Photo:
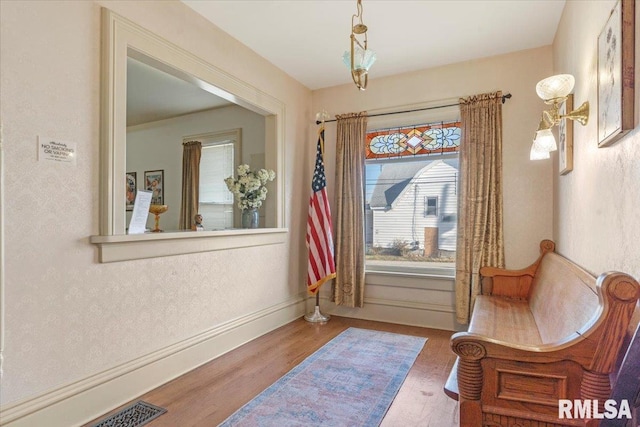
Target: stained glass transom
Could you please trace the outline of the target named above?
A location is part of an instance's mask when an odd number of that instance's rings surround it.
[[[386,129],[369,131],[367,137],[366,158],[369,159],[424,155],[455,152],[459,151],[461,136],[460,122],[448,122],[446,123],[434,123],[401,128]]]

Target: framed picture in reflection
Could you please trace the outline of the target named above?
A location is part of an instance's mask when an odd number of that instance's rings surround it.
[[[126,197],[125,203],[127,211],[132,211],[133,209],[136,194],[137,190],[137,176],[136,172],[127,172],[125,181]]]
[[[156,170],[152,171],[144,171],[145,181],[145,189],[152,192],[151,204],[164,205],[164,170]]]

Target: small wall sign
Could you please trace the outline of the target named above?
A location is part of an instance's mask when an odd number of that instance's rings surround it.
[[[65,142],[42,136],[38,136],[38,160],[41,161],[45,160],[76,164],[77,150],[75,142]]]

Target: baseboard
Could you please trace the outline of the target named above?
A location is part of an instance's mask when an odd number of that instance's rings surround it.
[[[454,331],[465,330],[464,326],[456,322],[455,308],[449,305],[382,298],[365,298],[364,308],[352,308],[339,306],[331,302],[327,296],[321,294],[321,312],[337,316],[392,323]],[[308,304],[314,304],[315,300],[309,300]]]
[[[240,346],[258,337],[298,318],[305,314],[305,298],[302,294],[285,302],[227,322],[195,336],[114,368],[32,398],[6,405],[0,408],[0,425],[10,427],[56,426],[65,427],[82,425],[171,380]]]

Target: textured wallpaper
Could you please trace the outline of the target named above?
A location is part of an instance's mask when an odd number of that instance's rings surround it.
[[[89,243],[89,237],[98,233],[99,146],[100,2],[31,1],[27,2],[3,2],[1,18],[1,113],[5,139],[6,302],[5,359],[1,398],[3,404],[27,398],[90,376],[206,331],[219,324],[290,299],[304,289],[299,255],[304,244],[303,230],[307,192],[289,183],[306,181],[307,165],[297,157],[307,154],[293,142],[307,137],[311,92],[204,21],[180,2],[106,2],[113,10],[212,61],[221,61],[229,72],[245,70],[241,77],[287,103],[286,153],[287,157],[287,213],[290,243],[275,245],[108,264],[97,263],[97,248]],[[37,135],[76,143],[78,155],[76,165],[37,161]],[[261,75],[252,77],[247,69],[262,69]]]
[[[640,205],[640,130],[637,126],[640,109],[640,57],[637,53],[640,45],[640,31],[636,31],[635,100],[636,128],[611,146],[604,148],[598,148],[597,108],[598,104],[597,77],[597,39],[616,1],[589,2],[587,7],[580,2],[567,2],[553,47],[555,72],[572,73],[577,81],[574,90],[575,106],[589,100],[591,110],[588,124],[584,127],[574,122],[574,171],[562,176],[555,175],[555,236],[558,243],[557,250],[586,268],[596,275],[612,270],[623,271],[640,279],[640,215],[637,210]],[[640,8],[636,7],[636,29],[640,18]]]

